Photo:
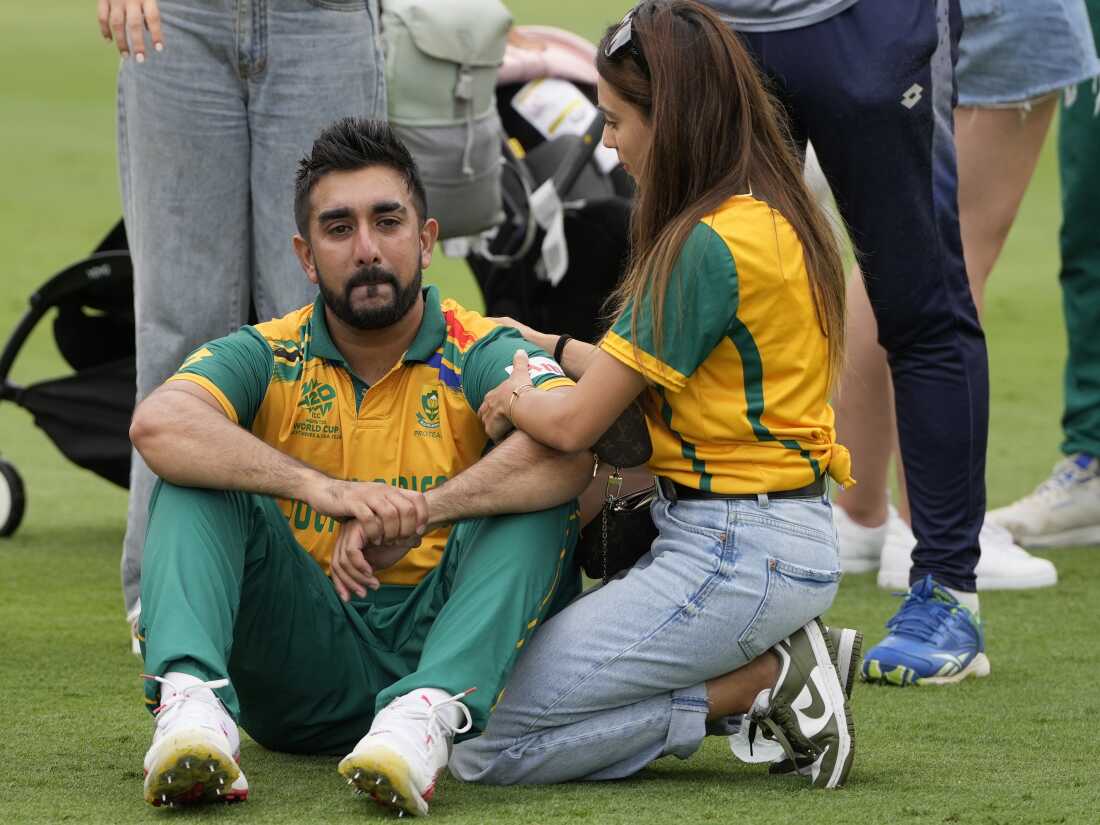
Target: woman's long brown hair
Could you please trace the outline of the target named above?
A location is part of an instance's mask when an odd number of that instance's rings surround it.
[[[644,66],[628,47],[608,58],[604,49],[619,27],[609,27],[597,51],[597,71],[622,99],[639,108],[651,127],[652,143],[638,173],[638,187],[631,218],[631,254],[626,273],[609,303],[616,318],[630,305],[638,307],[649,293],[654,341],[660,355],[664,300],[671,274],[687,238],[697,223],[734,195],[749,192],[775,209],[791,224],[801,242],[818,321],[827,340],[830,387],[835,382],[843,362],[845,331],[844,273],[834,231],[803,181],[801,160],[790,137],[783,112],[764,87],[754,63],[737,36],[710,10],[692,0],[647,0],[636,7],[631,21],[633,46],[641,51]],[[632,339],[636,341],[638,312],[632,312]]]

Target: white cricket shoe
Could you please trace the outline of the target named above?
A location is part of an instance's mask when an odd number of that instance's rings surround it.
[[[157,719],[153,742],[144,759],[145,778],[144,791],[145,800],[155,806],[221,801],[234,802],[248,799],[248,783],[238,765],[240,739],[237,727],[211,689],[228,685],[227,679],[204,682],[188,674],[171,672],[162,677],[149,677],[161,683],[161,705],[156,709]]]
[[[839,563],[841,571],[845,573],[862,573],[876,570],[879,566],[882,553],[887,537],[889,522],[873,527],[866,527],[855,522],[840,505],[833,503],[833,517],[838,539]]]
[[[1057,571],[1051,561],[1033,556],[1012,542],[1012,536],[1005,530],[987,522],[983,525],[979,537],[981,555],[976,568],[976,586],[978,591],[1014,589],[1030,589],[1052,586],[1057,583]],[[891,507],[886,541],[883,550],[877,582],[881,589],[908,590],[912,550],[916,543],[916,539],[909,525],[905,523],[895,509]]]
[[[1007,506],[993,510],[987,514],[987,519],[1006,529],[1020,545],[1030,548],[1054,548],[1100,544],[1100,458],[1078,453],[1064,459],[1056,465],[1050,477],[1036,488],[1033,493]]]
[[[369,731],[340,763],[337,770],[359,791],[368,793],[380,804],[398,811],[398,815],[426,815],[438,775],[448,763],[454,734],[467,732],[472,726],[472,719],[468,709],[461,701],[471,690],[452,696],[438,689],[427,688],[411,692],[393,701],[375,716]]]

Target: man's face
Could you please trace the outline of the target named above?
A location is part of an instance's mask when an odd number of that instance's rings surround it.
[[[422,269],[430,264],[432,248],[438,229],[433,219],[420,226],[410,192],[399,172],[387,166],[377,165],[350,172],[332,172],[319,179],[311,194],[310,241],[295,237],[295,248],[311,281],[317,283],[323,299],[332,314],[351,327],[365,330],[380,329],[393,325],[408,313],[420,296]]]

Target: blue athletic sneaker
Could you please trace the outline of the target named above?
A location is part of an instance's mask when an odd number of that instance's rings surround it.
[[[865,654],[861,674],[865,681],[902,686],[928,684],[935,685],[955,683],[971,676],[984,677],[990,673],[990,664],[984,652],[984,635],[980,621],[929,575],[911,587],[900,609],[887,623],[889,633],[885,639]]]

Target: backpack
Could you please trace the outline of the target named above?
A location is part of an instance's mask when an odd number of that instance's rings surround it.
[[[415,158],[428,196],[428,214],[440,222],[440,240],[475,235],[499,224],[503,217],[501,197],[501,127],[495,97],[496,72],[502,61],[512,17],[499,0],[383,0],[381,13],[389,123]]]

